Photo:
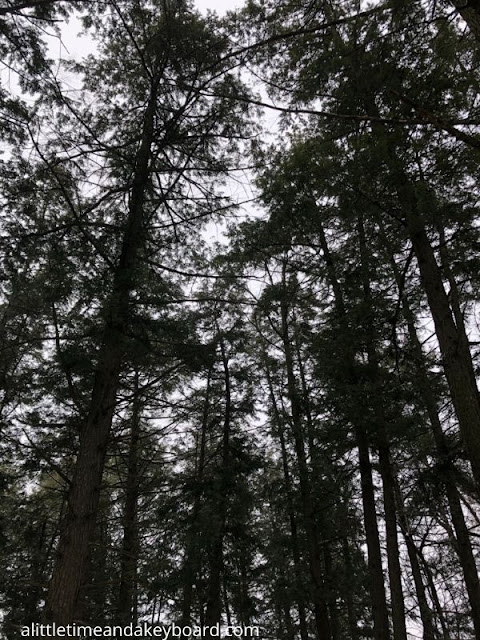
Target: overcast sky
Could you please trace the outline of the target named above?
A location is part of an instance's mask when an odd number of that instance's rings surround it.
[[[203,12],[209,9],[216,12],[220,15],[223,15],[226,11],[234,9],[239,7],[243,4],[243,0],[195,0],[194,4],[199,10]]]
[[[89,37],[84,36],[80,36],[81,26],[78,20],[71,18],[69,24],[62,27],[62,37],[63,43],[60,43],[55,39],[50,42],[49,53],[51,57],[56,58],[78,59],[91,52],[94,48]],[[194,0],[194,4],[200,12],[204,13],[209,9],[215,12],[219,15],[224,15],[227,11],[235,9],[240,7],[244,4],[244,0]]]

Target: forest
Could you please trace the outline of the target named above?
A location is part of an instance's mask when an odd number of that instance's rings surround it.
[[[205,639],[230,636],[228,629],[259,629],[258,638],[280,640],[480,640],[480,398],[476,379],[480,371],[480,188],[480,0],[250,0],[227,12],[200,11],[191,0],[0,0],[0,200],[0,638],[20,640],[27,625],[178,625],[185,640],[197,624]],[[67,26],[92,43],[84,55],[68,57]]]

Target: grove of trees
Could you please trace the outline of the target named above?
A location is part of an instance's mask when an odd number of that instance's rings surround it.
[[[1,0],[0,175],[0,635],[7,640],[21,639],[23,626],[38,623],[109,625],[150,624],[258,626],[261,637],[279,640],[480,640],[480,360],[480,2],[476,0],[251,0],[223,17],[200,13],[190,0]],[[94,43],[91,53],[75,61],[60,60],[66,23],[78,25]]]

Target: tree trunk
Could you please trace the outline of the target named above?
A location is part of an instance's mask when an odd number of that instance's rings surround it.
[[[368,254],[363,217],[359,216],[357,225],[359,241],[364,297],[366,305],[366,334],[368,362],[370,367],[370,379],[375,397],[379,399],[375,406],[376,437],[378,444],[379,466],[382,482],[385,519],[388,568],[391,599],[393,630],[393,640],[407,640],[405,616],[405,607],[402,588],[401,578],[394,485],[394,475],[391,462],[390,447],[386,425],[385,411],[382,399],[382,389],[380,379],[375,330],[372,322],[373,306],[371,290],[370,259]]]
[[[113,416],[119,376],[124,350],[123,344],[126,338],[129,313],[129,297],[134,284],[134,275],[139,252],[143,244],[143,213],[145,193],[149,180],[150,149],[153,138],[158,79],[153,84],[145,113],[140,147],[136,159],[136,166],[130,197],[128,216],[119,262],[114,275],[113,289],[105,311],[105,325],[87,420],[80,433],[79,448],[69,493],[67,512],[61,528],[57,557],[46,600],[45,622],[66,625],[75,621],[77,604],[80,587],[85,580],[85,573],[90,543],[94,533],[105,458]]]
[[[480,0],[452,0],[452,3],[468,26],[473,36],[480,42]]]
[[[295,450],[297,459],[304,524],[307,537],[309,563],[312,580],[315,621],[318,640],[331,640],[331,629],[328,608],[326,599],[324,579],[314,513],[314,508],[308,468],[306,459],[302,421],[301,405],[295,378],[292,350],[288,328],[288,307],[286,298],[287,294],[285,279],[285,264],[283,270],[283,281],[284,289],[281,301],[281,330],[287,377],[287,391],[291,409],[291,419]]]
[[[226,577],[224,572],[222,581],[223,597],[224,605],[227,623],[228,627],[232,625],[232,620],[229,601],[228,596],[228,592],[226,584]]]
[[[429,566],[420,549],[417,548],[417,554],[423,567],[434,608],[436,614],[438,618],[440,626],[442,628],[443,640],[451,640],[451,638],[441,603],[440,602],[433,577]]]
[[[419,267],[420,277],[427,299],[434,323],[436,335],[443,360],[443,365],[452,401],[458,421],[460,431],[478,490],[480,491],[480,400],[469,346],[462,337],[465,332],[462,318],[454,318],[444,286],[442,274],[426,230],[416,191],[398,156],[393,143],[388,146],[388,157],[392,179],[395,183],[398,202],[404,216],[406,226]],[[371,95],[365,95],[363,99],[367,110],[374,115],[380,115],[377,107]],[[386,134],[385,125],[373,122],[373,129],[381,136]],[[477,14],[479,0],[474,0],[467,5]],[[459,323],[457,327],[455,320]]]
[[[344,587],[346,587],[345,598],[347,609],[348,627],[350,636],[350,640],[358,640],[359,636],[357,621],[357,617],[354,604],[354,591],[349,581]],[[347,537],[342,537],[342,544],[343,560],[345,568],[345,574],[348,580],[353,574],[353,569],[350,552],[349,542]]]
[[[298,537],[296,515],[294,506],[292,482],[288,463],[288,459],[283,425],[278,410],[274,393],[270,372],[266,369],[267,380],[278,434],[281,448],[282,463],[288,514],[290,527],[290,531],[297,597],[297,604],[299,616],[299,623],[301,640],[308,640],[308,634],[306,618],[304,591],[301,563],[300,547]]]
[[[325,581],[327,588],[327,597],[329,614],[330,616],[332,640],[340,640],[340,635],[339,614],[336,599],[336,594],[334,586],[335,582],[335,573],[331,551],[330,542],[325,542],[323,550],[323,554],[325,570]]]
[[[443,360],[443,365],[453,404],[458,420],[460,431],[472,469],[477,488],[480,492],[480,397],[478,391],[469,347],[463,336],[465,332],[462,318],[456,318],[459,327],[455,322],[444,285],[441,271],[439,267],[421,215],[415,190],[407,176],[398,165],[398,160],[393,158],[394,177],[397,182],[397,193],[404,214],[407,227],[419,268],[421,280],[426,294]]]
[[[223,429],[222,448],[217,509],[217,517],[213,523],[212,542],[209,558],[209,564],[210,572],[207,587],[207,597],[205,617],[205,625],[211,628],[221,622],[222,604],[221,590],[223,566],[223,547],[227,514],[227,498],[230,482],[230,443],[232,404],[230,370],[223,337],[218,329],[219,337],[219,343],[224,373],[225,391],[225,409]],[[207,632],[205,639],[216,637]]]
[[[358,452],[364,522],[367,547],[369,578],[369,588],[371,599],[375,640],[390,640],[389,622],[382,563],[380,541],[375,502],[375,494],[370,456],[370,448],[368,434],[362,420],[356,420],[353,425]],[[333,290],[335,306],[338,321],[348,337],[350,332],[346,316],[346,310],[341,286],[337,278],[335,264],[328,245],[324,231],[323,226],[319,223],[319,237],[325,263],[327,267],[327,275]],[[353,387],[358,383],[354,371],[354,355],[348,345],[345,351],[345,362],[348,378]],[[347,346],[349,341],[347,337]]]
[[[386,598],[379,536],[375,503],[375,496],[367,435],[363,429],[357,427],[355,431],[358,450],[365,532],[366,537],[369,575],[369,585],[371,597],[375,640],[390,640],[390,636]]]
[[[207,378],[205,396],[203,407],[202,422],[201,427],[198,460],[196,467],[196,475],[195,479],[196,485],[190,528],[187,535],[186,546],[185,559],[182,572],[183,592],[181,623],[182,627],[190,625],[191,621],[191,614],[193,599],[193,590],[200,563],[199,551],[197,542],[198,530],[198,521],[201,509],[202,491],[206,449],[206,437],[208,425],[210,409],[210,387],[211,383],[212,369],[209,367]]]
[[[129,448],[127,463],[127,473],[125,489],[123,521],[123,537],[121,557],[120,584],[117,605],[117,616],[121,624],[125,625],[131,622],[136,623],[137,616],[136,589],[138,556],[139,552],[138,529],[138,502],[139,490],[138,459],[140,439],[140,405],[138,372],[135,372],[135,384]]]
[[[392,607],[393,634],[394,640],[407,640],[405,616],[405,607],[402,588],[397,525],[397,519],[394,490],[394,476],[390,456],[390,450],[388,444],[384,442],[379,447],[379,463],[382,480],[386,533],[389,578]]]
[[[243,550],[240,550],[239,564],[240,566],[240,594],[241,596],[238,608],[238,618],[241,625],[245,626],[249,626],[251,621],[251,612],[248,582],[248,566],[247,559]]]
[[[405,512],[403,497],[397,480],[395,483],[395,492],[399,525],[406,543],[410,563],[423,627],[423,640],[436,640],[437,635],[433,621],[433,615],[426,596],[426,591],[423,580],[417,553],[417,548],[411,534],[407,516]]]
[[[313,479],[320,480],[322,471],[319,449],[315,444],[315,439],[314,422],[312,416],[310,399],[307,381],[298,332],[295,325],[294,332],[296,357],[297,361],[302,393],[302,405],[305,414],[308,448]],[[336,602],[337,596],[337,591],[335,585],[334,573],[330,549],[330,535],[331,527],[328,530],[328,538],[324,543],[323,554],[325,570],[325,594],[327,601],[331,624],[332,640],[337,640],[339,636],[339,623],[337,606]],[[324,533],[324,537],[327,536],[327,528],[323,517],[319,517],[325,512],[319,500],[313,496],[313,501],[317,525]]]
[[[422,348],[416,332],[414,317],[403,289],[399,271],[390,251],[390,259],[395,277],[401,296],[402,308],[407,324],[410,341],[413,347],[414,359],[419,387],[428,415],[436,448],[442,471],[442,475],[457,542],[457,551],[464,575],[477,640],[480,640],[480,584],[475,560],[455,478],[455,470],[442,427],[438,412],[436,401],[433,395],[425,366]]]

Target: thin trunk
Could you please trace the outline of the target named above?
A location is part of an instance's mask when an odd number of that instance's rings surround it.
[[[395,481],[395,492],[399,525],[403,535],[406,545],[412,572],[423,628],[423,640],[436,640],[437,636],[433,620],[433,615],[426,596],[426,591],[418,559],[417,550],[409,525],[408,519],[405,511],[403,498],[398,481]]]
[[[277,579],[277,583],[275,589],[275,609],[278,622],[277,635],[279,639],[291,640],[295,640],[295,629],[292,618],[289,603],[289,599],[286,594],[285,581],[285,576],[283,571],[280,567],[280,575]]]
[[[251,618],[250,601],[248,585],[247,566],[247,560],[243,551],[241,549],[240,554],[240,585],[241,597],[238,614],[240,622],[243,626],[249,626]]]
[[[349,543],[347,537],[342,537],[342,548],[345,573],[348,582],[344,586],[346,589],[345,598],[347,609],[348,627],[350,635],[350,640],[358,640],[359,635],[357,621],[357,617],[355,609],[353,596],[355,592],[351,586],[350,576],[353,576],[353,568],[351,559]]]
[[[292,482],[288,463],[288,459],[283,425],[279,413],[275,397],[270,373],[267,368],[266,373],[270,396],[275,418],[281,449],[283,473],[284,477],[287,508],[289,518],[292,553],[294,565],[295,581],[299,619],[300,634],[301,640],[308,640],[308,634],[306,618],[304,591],[304,581],[302,573],[300,549],[297,528],[296,514],[294,506]]]
[[[214,528],[212,535],[212,544],[209,559],[210,572],[207,587],[207,599],[205,617],[205,625],[211,628],[220,623],[222,610],[221,588],[223,567],[223,547],[226,524],[227,510],[227,495],[230,482],[230,443],[232,406],[230,370],[223,337],[219,330],[219,343],[224,373],[225,391],[225,408],[223,428],[222,449],[217,510],[217,518],[212,524]],[[215,637],[207,633],[205,638]]]
[[[405,613],[405,607],[402,588],[397,525],[397,518],[394,489],[394,476],[390,456],[390,448],[384,440],[379,447],[379,460],[380,472],[382,479],[386,534],[388,566],[392,607],[393,634],[394,640],[407,640]]]
[[[300,346],[300,342],[298,333],[296,320],[294,318],[294,340],[296,361],[297,361],[302,394],[302,404],[305,416],[307,429],[308,452],[310,457],[313,476],[316,477],[320,470],[320,462],[318,454],[318,450],[315,444],[314,424],[312,415],[308,388],[303,358]]]
[[[151,615],[150,624],[153,625],[155,620],[156,607],[157,601],[157,597],[155,594],[152,606],[152,610]]]
[[[198,547],[198,533],[199,519],[201,508],[203,477],[205,464],[206,444],[206,437],[208,425],[210,409],[210,393],[212,370],[213,369],[209,368],[207,378],[205,396],[203,407],[199,451],[196,471],[195,484],[195,494],[190,527],[187,537],[185,558],[182,575],[183,589],[183,593],[181,623],[182,627],[189,625],[191,620],[191,614],[193,599],[193,594],[194,586],[200,563],[200,551]]]
[[[296,358],[297,362],[302,393],[302,405],[305,413],[308,447],[312,473],[312,477],[317,480],[320,480],[322,472],[320,456],[319,453],[320,449],[315,444],[315,436],[314,423],[312,415],[310,399],[305,370],[300,344],[298,332],[295,324],[294,334]],[[333,569],[328,538],[324,543],[324,550],[323,554],[325,570],[325,591],[331,622],[331,626],[332,640],[337,640],[339,632],[339,625],[337,605],[336,602],[337,594],[334,584]],[[321,503],[313,494],[313,500],[317,526],[326,534],[327,528],[324,518],[320,518],[326,508]],[[328,531],[332,531],[329,527]]]
[[[136,601],[137,566],[139,552],[138,529],[138,508],[139,486],[138,461],[140,438],[140,413],[139,382],[138,372],[135,372],[135,383],[129,447],[127,465],[127,474],[125,488],[123,523],[123,537],[121,557],[120,582],[117,606],[117,615],[120,623],[125,625],[131,622],[135,623],[137,618]]]
[[[375,494],[367,435],[363,428],[357,427],[355,431],[358,450],[365,532],[367,545],[369,577],[375,640],[390,640],[390,635],[381,552],[375,501]]]
[[[313,588],[313,599],[316,629],[318,640],[331,640],[331,631],[320,551],[316,526],[312,493],[306,456],[302,423],[302,411],[295,378],[293,356],[288,327],[288,308],[286,299],[285,274],[285,264],[283,270],[284,290],[281,301],[281,330],[287,377],[287,391],[291,409],[291,419],[295,450],[297,459],[304,524],[307,537],[309,564]]]
[[[286,601],[283,606],[283,610],[285,621],[285,626],[286,636],[288,640],[295,640],[295,632],[292,618],[289,606]]]
[[[386,534],[387,557],[392,610],[393,636],[394,640],[407,640],[405,616],[405,607],[402,588],[394,486],[394,475],[391,462],[390,447],[386,425],[385,411],[383,406],[378,357],[376,349],[376,340],[375,329],[372,322],[373,306],[371,290],[370,259],[368,254],[363,217],[359,216],[357,225],[359,241],[363,284],[364,300],[367,306],[366,312],[367,346],[368,362],[370,366],[370,381],[379,400],[376,405],[376,414],[375,418],[377,425],[376,435],[378,444],[379,468],[382,481]]]
[[[287,582],[283,570],[281,570],[281,578],[282,583],[281,590],[281,597],[283,613],[285,621],[285,626],[286,636],[288,640],[294,640],[295,636],[295,625],[294,625],[291,613],[289,599],[286,592],[286,586]]]
[[[303,358],[296,321],[295,321],[294,336],[295,352],[302,392],[302,404],[306,420],[308,448],[313,479],[319,481],[322,473],[321,459],[319,454],[320,448],[315,445],[315,429],[312,415],[310,397]],[[337,640],[339,636],[339,618],[337,604],[337,593],[335,586],[334,573],[329,543],[330,535],[324,543],[323,555],[325,570],[325,591],[331,623],[332,640]],[[327,536],[327,527],[323,517],[321,517],[325,511],[325,506],[319,503],[318,492],[312,496],[316,518],[317,525]],[[331,530],[331,522],[328,533],[329,535]]]
[[[325,580],[328,591],[327,598],[328,596],[328,608],[330,617],[332,640],[340,640],[339,614],[336,599],[336,591],[334,587],[335,573],[331,551],[329,542],[324,544],[323,552],[325,571]]]
[[[227,625],[230,626],[232,625],[232,620],[229,601],[228,596],[228,591],[227,591],[225,575],[223,575],[222,586],[223,590],[223,594],[224,606],[226,615]]]
[[[371,599],[374,630],[374,640],[390,640],[389,622],[382,563],[380,541],[375,502],[375,494],[370,456],[370,448],[368,434],[362,420],[356,420],[353,424],[358,453],[365,532],[367,547],[369,578],[369,588]],[[352,386],[357,384],[354,365],[354,355],[348,345],[350,330],[347,319],[342,289],[337,277],[335,263],[331,254],[322,225],[319,223],[319,236],[324,259],[327,269],[327,275],[334,294],[334,300],[338,321],[347,336],[345,354],[345,362],[348,378]]]
[[[39,533],[35,536],[36,540],[31,549],[31,559],[30,570],[31,576],[29,589],[25,605],[25,624],[30,624],[38,621],[38,617],[39,604],[42,598],[42,587],[44,576],[45,550],[45,537],[47,524],[47,520],[43,520]],[[29,527],[26,532],[31,533]]]
[[[439,621],[440,627],[442,628],[443,640],[452,640],[448,629],[448,625],[443,612],[443,608],[440,602],[435,584],[430,567],[429,566],[420,549],[417,548],[417,554],[424,569],[424,573],[426,577],[431,598],[434,605],[434,609]]]
[[[130,293],[134,285],[134,276],[140,250],[144,242],[143,215],[145,194],[149,179],[150,150],[153,139],[158,80],[153,84],[145,113],[140,147],[136,159],[136,166],[130,197],[128,217],[119,262],[114,275],[113,289],[106,307],[103,339],[96,370],[91,401],[87,419],[80,434],[78,453],[69,493],[67,513],[62,525],[56,562],[49,587],[44,615],[46,622],[67,625],[75,621],[79,591],[84,580],[90,544],[94,534],[106,453],[113,416],[118,382],[128,327]]]

